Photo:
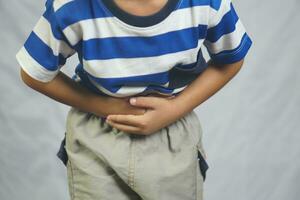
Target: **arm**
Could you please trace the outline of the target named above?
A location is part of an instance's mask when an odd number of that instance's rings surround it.
[[[137,97],[135,102],[131,101],[133,106],[140,107],[144,107],[148,108],[146,113],[140,116],[128,115],[109,115],[107,122],[118,129],[126,132],[146,135],[155,133],[158,130],[169,125],[180,118],[181,118],[190,112],[196,107],[218,91],[231,79],[235,76],[240,69],[243,63],[243,59],[239,61],[231,64],[216,65],[209,61],[207,68],[190,84],[174,98],[164,99],[166,98],[148,97]]]
[[[219,90],[237,74],[243,64],[243,60],[251,46],[252,42],[236,12],[230,0],[211,0],[211,6],[207,14],[207,30],[203,34],[203,44],[208,51],[211,60],[205,70],[200,73],[199,76],[174,98],[168,99],[164,99],[154,98],[148,99],[141,97],[135,98],[137,99],[131,103],[138,107],[141,106],[149,108],[144,116],[130,116],[116,115],[108,116],[108,120],[116,127],[124,131],[146,134],[150,134],[166,126],[184,116],[205,101]],[[132,126],[125,126],[121,124],[126,122]]]
[[[174,102],[176,108],[178,108],[178,111],[182,116],[186,114],[191,111],[206,100],[213,95],[232,79],[239,71],[243,64],[244,60],[242,60],[232,64],[220,65],[213,64],[210,60],[209,65],[199,76],[197,79],[196,79],[179,94],[176,98],[172,99]]]
[[[105,117],[109,114],[123,113],[124,114],[143,114],[145,109],[133,107],[129,104],[128,99],[117,98],[101,96],[91,92],[61,72],[51,81],[46,83],[36,80],[31,77],[21,68],[20,73],[21,78],[26,85],[35,90],[57,101],[67,105],[72,106],[84,111],[89,112],[101,117]]]
[[[77,82],[73,80],[59,70],[65,65],[68,58],[77,53],[72,40],[64,33],[62,27],[60,26],[63,21],[63,17],[58,16],[54,5],[55,1],[46,1],[44,11],[30,33],[25,42],[16,55],[16,59],[21,67],[20,71],[20,75],[24,83],[31,88],[59,102],[102,117],[105,117],[109,114],[113,113],[136,114],[143,114],[145,109],[138,108],[138,109],[130,105],[127,98],[117,98],[109,96],[101,96],[90,91]]]

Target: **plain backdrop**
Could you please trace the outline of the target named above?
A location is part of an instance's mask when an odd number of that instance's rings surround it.
[[[300,48],[299,32],[300,18],[300,0],[247,0],[233,0],[234,6],[254,43],[240,72],[221,90],[204,103],[198,106],[196,110],[204,132],[203,141],[208,157],[209,168],[204,188],[205,200],[300,200],[300,105],[300,68],[299,64]],[[45,1],[19,0],[12,0],[8,1],[0,0],[0,65],[1,69],[0,82],[0,200],[65,200],[69,199],[65,165],[55,156],[64,135],[65,119],[69,107],[59,103],[35,91],[24,85],[19,76],[19,66],[14,56],[21,47],[44,10]],[[64,72],[71,76],[78,60],[74,55],[63,68]]]

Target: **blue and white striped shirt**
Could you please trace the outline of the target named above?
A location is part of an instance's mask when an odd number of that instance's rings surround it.
[[[123,97],[139,94],[156,92],[168,95],[177,94],[192,82],[207,66],[201,52],[202,46],[206,47],[212,60],[217,63],[226,64],[237,62],[245,57],[252,43],[230,0],[170,0],[164,8],[156,14],[144,17],[132,15],[114,8],[107,0],[46,0],[45,10],[22,47],[17,53],[16,57],[20,65],[30,76],[39,81],[46,82],[53,80],[69,57],[77,53],[79,62],[73,77],[74,80],[80,80],[91,89],[110,96]]]

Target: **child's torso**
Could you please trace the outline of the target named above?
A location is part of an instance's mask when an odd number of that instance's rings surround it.
[[[131,96],[145,93],[159,93],[169,95],[179,93],[201,73],[206,66],[206,62],[202,56],[201,47],[207,32],[208,10],[204,2],[193,0],[179,0],[168,15],[159,12],[158,7],[153,7],[151,17],[136,16],[140,18],[124,21],[125,17],[121,18],[124,13],[120,13],[120,18],[116,17],[108,8],[104,3],[104,0],[73,0],[58,8],[56,12],[64,33],[77,52],[78,56],[80,62],[77,67],[77,73],[72,77],[75,79],[81,79],[107,95],[119,97]],[[161,21],[146,27],[133,25],[135,23],[140,23],[144,21],[150,24],[152,19],[156,20],[160,18]],[[115,1],[116,4],[128,12],[132,10],[132,14],[138,14],[140,11],[125,8],[122,1]],[[160,5],[165,9],[168,2]]]

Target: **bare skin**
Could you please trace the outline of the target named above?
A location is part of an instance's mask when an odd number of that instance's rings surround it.
[[[120,8],[125,11],[133,15],[142,16],[146,16],[151,15],[157,12],[163,7],[165,6],[168,1],[169,0],[114,0],[115,4]]]
[[[141,108],[134,107],[129,103],[128,98],[121,98],[101,96],[93,93],[73,80],[65,74],[61,72],[51,81],[46,83],[38,81],[32,78],[21,68],[20,73],[22,79],[25,84],[31,88],[61,103],[74,107],[86,112],[92,113],[97,116],[101,117],[105,117],[109,114],[133,114],[137,115],[145,113],[145,109]]]

